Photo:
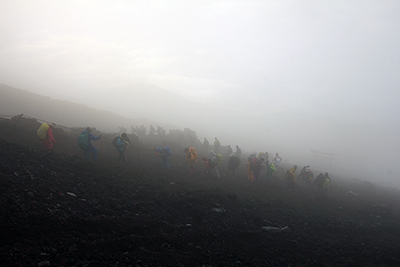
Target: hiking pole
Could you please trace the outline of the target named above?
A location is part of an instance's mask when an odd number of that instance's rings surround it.
[[[23,112],[21,115],[19,115],[18,119],[13,128],[13,132],[14,131],[22,116],[23,116]]]

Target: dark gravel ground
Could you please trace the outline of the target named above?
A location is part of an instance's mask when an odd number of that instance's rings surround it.
[[[201,163],[197,164],[197,173],[190,175],[185,165],[181,144],[168,142],[174,153],[171,159],[172,170],[164,171],[160,169],[151,147],[138,142],[139,150],[132,145],[129,154],[131,162],[126,167],[119,167],[115,161],[117,154],[105,143],[101,144],[102,152],[97,163],[84,163],[80,152],[76,147],[76,136],[56,129],[54,135],[58,142],[52,152],[45,151],[34,136],[39,123],[27,120],[23,121],[12,131],[12,121],[5,120],[0,122],[0,266],[7,266],[243,266],[400,266],[400,232],[399,191],[360,181],[349,181],[334,176],[331,196],[327,199],[315,198],[315,191],[298,186],[296,192],[292,194],[282,190],[284,186],[282,174],[278,173],[276,183],[262,180],[254,185],[247,180],[244,163],[239,167],[237,178],[223,177],[218,180],[210,180],[203,177]],[[262,230],[266,226],[282,229],[276,232]],[[356,197],[346,194],[350,189],[361,196]],[[160,145],[166,143],[156,140]],[[99,148],[99,143],[93,143]]]

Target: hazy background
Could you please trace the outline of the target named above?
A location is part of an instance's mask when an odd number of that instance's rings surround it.
[[[217,135],[223,144],[240,145],[246,150],[279,152],[286,161],[295,164],[314,164],[331,172],[399,186],[400,134],[400,48],[400,1],[392,1],[174,1],[1,1],[0,2],[0,83],[58,99],[67,100],[114,112],[130,118],[144,118],[196,130],[201,141],[206,136],[211,142]],[[314,161],[310,149],[338,154],[330,167],[327,159],[320,158]]]

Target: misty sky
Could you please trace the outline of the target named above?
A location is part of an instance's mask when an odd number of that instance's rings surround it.
[[[96,101],[98,92],[116,94],[113,88],[139,82],[149,83],[173,92],[193,101],[246,112],[261,117],[273,116],[277,113],[288,114],[318,114],[341,121],[345,124],[362,123],[390,130],[389,136],[373,135],[367,139],[386,139],[399,151],[400,119],[400,1],[350,1],[296,1],[41,1],[1,0],[0,5],[0,83],[61,99],[65,99],[101,108],[101,103]],[[399,153],[390,153],[391,162],[397,162]],[[375,154],[386,154],[384,150],[376,150]]]

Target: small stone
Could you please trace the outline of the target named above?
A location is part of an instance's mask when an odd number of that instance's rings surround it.
[[[265,227],[261,227],[262,230],[270,233],[274,233],[281,232],[281,228],[268,226],[263,226]]]
[[[223,208],[214,208],[210,211],[221,213],[224,213],[225,211],[225,209]]]
[[[48,261],[43,261],[39,263],[38,262],[38,267],[45,266],[50,266],[50,262]]]

